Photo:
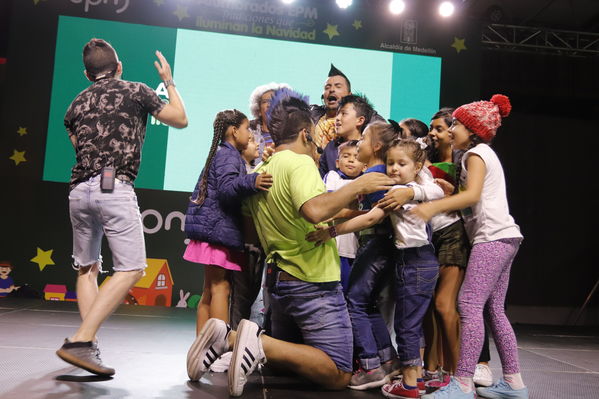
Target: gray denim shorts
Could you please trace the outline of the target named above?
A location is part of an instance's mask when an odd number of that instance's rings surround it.
[[[100,188],[100,176],[95,176],[79,184],[72,189],[69,195],[69,208],[73,234],[73,264],[75,268],[86,266],[102,261],[101,252],[101,246],[102,236],[106,236],[112,254],[114,271],[124,271],[143,270],[146,266],[146,256],[142,222],[135,192],[131,184],[116,180],[113,192],[103,193]]]

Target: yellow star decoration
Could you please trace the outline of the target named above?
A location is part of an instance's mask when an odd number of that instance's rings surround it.
[[[339,36],[340,34],[337,29],[337,26],[339,25],[332,25],[328,23],[327,24],[327,28],[322,32],[325,33],[329,36],[330,41],[335,36]]]
[[[463,50],[467,50],[467,48],[465,45],[465,39],[462,39],[455,37],[452,45],[450,46],[452,47],[459,53]]]
[[[351,25],[357,30],[362,28],[362,21],[360,20],[354,20],[353,24]]]
[[[21,162],[25,162],[27,161],[25,157],[25,151],[21,151],[13,150],[13,154],[9,159],[13,160],[15,163],[15,165],[19,165]]]
[[[23,127],[19,127],[19,130],[18,128],[17,133],[21,136],[25,135],[29,132],[27,132],[27,128]]]
[[[37,255],[33,258],[30,261],[34,263],[37,263],[41,272],[48,265],[55,265],[54,261],[51,258],[53,251],[53,249],[46,251],[45,251],[38,247],[37,250]]]
[[[164,4],[164,0],[154,0],[154,3],[158,6],[160,6]]]
[[[189,15],[187,11],[187,7],[182,7],[184,6],[177,5],[177,9],[172,13],[178,17],[179,21],[181,21],[185,18],[190,16]]]

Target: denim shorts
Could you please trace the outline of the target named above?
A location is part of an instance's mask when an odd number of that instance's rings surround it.
[[[267,285],[270,296],[271,322],[272,337],[289,342],[304,344],[320,349],[330,357],[340,371],[347,372],[352,372],[353,340],[351,323],[341,284],[337,282],[315,283],[300,281],[280,281],[278,277],[279,273],[275,267],[271,273],[267,273]]]
[[[102,237],[106,235],[113,259],[113,270],[118,271],[124,271],[143,270],[147,266],[142,221],[135,193],[132,184],[116,180],[113,192],[103,193],[100,189],[100,176],[95,176],[77,185],[72,189],[69,195],[69,210],[73,233],[73,264],[76,269],[81,266],[88,266],[94,263],[102,261],[101,252],[101,245]]]

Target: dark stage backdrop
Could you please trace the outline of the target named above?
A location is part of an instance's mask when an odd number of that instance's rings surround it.
[[[483,51],[481,59],[481,96],[488,99],[493,93],[504,92],[510,95],[514,112],[506,119],[495,140],[494,147],[501,157],[506,173],[511,211],[519,224],[525,237],[513,269],[508,297],[509,304],[528,308],[532,313],[521,321],[550,320],[554,323],[574,322],[579,309],[599,278],[599,270],[594,250],[597,218],[594,170],[596,152],[599,145],[599,58]],[[595,292],[587,306],[588,312],[580,317],[579,323],[599,323],[599,292]]]
[[[164,95],[152,65],[154,48],[163,51],[173,66],[175,79],[190,110],[190,128],[177,132],[150,121],[137,192],[144,222],[149,267],[148,274],[131,293],[141,305],[194,306],[202,290],[202,267],[182,260],[185,242],[181,221],[211,138],[210,126],[216,111],[239,104],[246,113],[249,94],[254,87],[272,80],[294,82],[294,88],[311,96],[318,103],[330,61],[349,74],[355,90],[372,96],[381,115],[398,119],[414,115],[426,121],[438,107],[459,105],[479,98],[479,33],[476,25],[459,18],[444,20],[437,18],[433,1],[419,1],[411,10],[396,18],[388,13],[386,2],[368,2],[368,7],[357,5],[342,11],[331,1],[298,1],[289,7],[276,0],[236,1],[224,0],[12,0],[11,13],[1,119],[2,232],[0,258],[13,262],[11,276],[17,285],[28,285],[49,300],[74,300],[76,274],[71,268],[71,229],[68,214],[68,175],[74,157],[61,123],[66,106],[86,85],[80,53],[86,41],[97,35],[113,42],[123,61],[126,79],[143,81]],[[287,73],[261,77],[260,69],[273,68]],[[111,256],[107,245],[103,249],[106,270],[110,270]],[[297,52],[277,53],[282,41]],[[236,73],[223,74],[236,62]],[[182,302],[179,295],[190,293]]]

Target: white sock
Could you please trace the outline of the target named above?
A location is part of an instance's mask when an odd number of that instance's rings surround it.
[[[473,378],[471,377],[466,377],[456,376],[455,378],[457,382],[458,382],[461,389],[464,393],[469,393],[473,391],[474,384],[473,382]]]
[[[525,388],[520,372],[515,374],[507,374],[503,376],[504,380],[510,385],[512,389],[517,390]]]

